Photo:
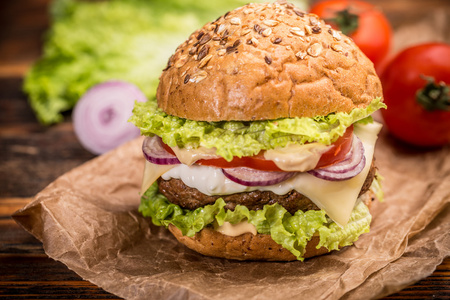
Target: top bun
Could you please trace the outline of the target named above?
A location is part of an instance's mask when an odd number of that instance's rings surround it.
[[[168,114],[193,120],[204,121],[214,121],[233,120],[248,121],[295,117],[307,117],[322,116],[335,112],[349,112],[353,109],[366,107],[375,97],[382,97],[381,84],[376,74],[373,64],[350,39],[326,24],[315,15],[301,11],[291,4],[284,1],[273,3],[249,4],[227,13],[193,33],[173,54],[161,76],[157,92],[158,106]]]

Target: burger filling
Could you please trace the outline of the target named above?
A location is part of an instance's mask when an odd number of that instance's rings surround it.
[[[157,164],[147,161],[144,175],[140,210],[144,216],[150,216],[156,225],[168,226],[173,223],[184,235],[191,236],[208,226],[226,234],[235,235],[246,232],[272,235],[272,239],[290,251],[301,260],[307,242],[315,235],[321,236],[318,248],[323,246],[332,251],[351,244],[363,233],[369,231],[371,217],[366,204],[373,199],[373,194],[380,196],[380,180],[373,162],[374,147],[381,124],[371,121],[369,115],[384,105],[376,98],[366,109],[354,109],[350,114],[338,113],[318,118],[287,119],[245,124],[243,132],[234,127],[235,123],[215,124],[185,120],[165,115],[156,109],[153,114],[139,107],[143,104],[136,104],[132,121],[147,135],[157,134],[177,155],[174,160],[167,160]],[[233,163],[233,157],[252,157],[262,152],[272,153],[263,161],[279,161],[277,166],[281,169],[294,165],[302,165],[301,169],[285,170],[290,175],[275,183],[258,185],[241,183],[226,176],[227,168],[201,165],[200,160],[213,160],[220,156]],[[340,136],[348,135],[349,126],[353,131],[353,141],[360,141],[363,152],[362,159],[365,163],[358,172],[350,178],[330,180],[305,170],[305,162],[310,164],[306,169],[312,169]],[[279,151],[292,145],[299,149],[310,148],[302,153],[310,153],[309,159],[299,159],[298,151]],[[317,161],[312,164],[308,161],[313,158]],[[178,154],[184,163],[177,159]]]

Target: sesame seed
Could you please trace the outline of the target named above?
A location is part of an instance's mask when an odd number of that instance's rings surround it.
[[[203,35],[199,41],[199,44],[202,45],[203,45],[210,41],[212,37],[211,36],[208,32],[207,34]]]
[[[193,47],[189,50],[189,54],[192,55],[194,55],[196,52],[198,48],[197,47]]]
[[[264,24],[268,26],[273,27],[277,25],[278,25],[279,22],[278,21],[267,19],[269,20],[264,20],[263,23]]]
[[[273,42],[274,44],[278,44],[282,42],[282,39],[279,37],[278,37],[274,39]]]
[[[299,28],[297,27],[292,27],[289,31],[293,34],[297,36],[305,36],[305,32]]]
[[[229,35],[229,33],[228,29],[224,29],[226,30],[222,33],[222,39],[227,39]]]
[[[333,38],[339,41],[341,40],[341,36],[339,32],[334,30],[332,30],[332,34]]]
[[[270,57],[266,56],[265,55],[265,59],[264,57],[266,63],[270,65],[272,63],[272,59]]]
[[[203,68],[211,59],[213,55],[210,54],[208,55],[201,60],[199,64],[199,68]]]
[[[202,31],[200,31],[197,36],[197,38],[196,36],[197,40],[200,40],[205,33]]]
[[[309,25],[305,25],[304,27],[306,32],[308,35],[311,34],[312,34],[312,29]]]
[[[225,25],[224,24],[220,24],[217,30],[217,34],[218,34],[222,33],[225,29]]]
[[[208,54],[210,49],[209,45],[204,45],[199,51],[197,58],[197,61],[201,60]]]
[[[252,37],[251,40],[253,46],[257,47],[259,45],[259,41],[254,37]]]
[[[207,72],[202,70],[199,71],[192,76],[189,80],[190,81],[196,83],[197,83],[203,80],[207,77]]]
[[[270,36],[271,32],[272,34],[272,29],[270,28],[265,28],[267,29],[263,30],[261,34],[266,37]]]
[[[341,45],[338,43],[335,43],[331,44],[331,47],[334,51],[341,52],[343,51],[343,49],[342,45]]]
[[[189,56],[186,55],[184,55],[180,57],[175,64],[175,67],[178,68],[182,67],[186,62],[187,61],[187,57]]]
[[[246,15],[254,12],[254,10],[252,9],[244,9],[243,13],[244,11],[244,15],[245,13]]]
[[[243,30],[241,34],[243,36],[244,36],[251,32],[252,29],[248,28],[244,30]]]
[[[300,51],[296,53],[295,56],[300,59],[304,59],[307,55],[308,54],[304,51]]]
[[[305,15],[305,13],[297,10],[294,10],[294,12],[297,16],[302,17],[306,16]]]
[[[315,27],[312,27],[312,32],[315,34],[321,33],[321,29],[322,31],[321,27],[317,26],[313,26]]]
[[[223,56],[226,52],[226,49],[221,49],[220,50],[219,49],[217,53],[219,56]]]
[[[314,43],[307,49],[307,53],[311,56],[315,57],[319,56],[323,49],[323,48],[322,44],[318,43]]]
[[[188,83],[190,79],[190,75],[188,74],[187,74],[184,79],[184,84],[187,84]]]
[[[233,17],[230,21],[231,24],[234,25],[240,25],[241,23],[241,19],[237,17]]]
[[[315,26],[320,24],[319,20],[314,16],[310,16],[309,19],[311,25]]]

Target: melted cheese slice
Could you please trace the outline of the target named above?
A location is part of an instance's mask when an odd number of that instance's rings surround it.
[[[321,179],[307,173],[300,173],[283,182],[276,185],[260,187],[249,187],[238,184],[225,177],[220,169],[211,167],[196,165],[188,166],[183,164],[172,166],[157,166],[158,170],[149,172],[147,182],[144,178],[144,185],[148,187],[159,177],[158,174],[162,174],[161,177],[166,180],[173,178],[181,179],[187,186],[198,189],[201,192],[208,195],[219,195],[246,192],[254,190],[271,191],[279,195],[283,195],[294,189],[295,190],[311,199],[318,207],[324,210],[331,219],[341,226],[345,226],[348,222],[351,212],[356,204],[359,193],[370,169],[374,152],[374,148],[378,134],[381,128],[381,124],[375,122],[367,125],[355,125],[354,132],[362,141],[365,149],[366,165],[362,172],[356,176],[348,180],[342,181],[329,181]],[[168,170],[163,172],[164,167]]]
[[[147,189],[162,175],[177,165],[162,165],[154,164],[146,160],[145,163],[143,178],[141,188],[141,194],[144,194]]]

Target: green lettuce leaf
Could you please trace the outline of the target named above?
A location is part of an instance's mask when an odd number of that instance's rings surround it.
[[[357,108],[348,113],[340,112],[312,118],[289,118],[274,120],[243,122],[234,121],[214,122],[195,121],[176,117],[165,113],[157,107],[156,101],[151,101],[136,103],[130,121],[141,130],[142,135],[151,135],[155,134],[161,137],[165,143],[172,147],[177,146],[181,148],[194,148],[201,146],[208,148],[216,148],[216,153],[230,162],[234,156],[238,157],[255,155],[262,150],[272,149],[285,146],[289,143],[319,142],[328,145],[343,135],[347,127],[358,121],[370,122],[370,115],[377,110],[387,106],[378,98],[372,101],[366,108]]]
[[[293,215],[279,204],[265,205],[262,210],[253,211],[244,206],[237,205],[234,211],[225,210],[225,201],[220,197],[214,204],[205,206],[194,210],[183,209],[177,205],[170,203],[163,195],[158,192],[158,186],[155,182],[146,192],[141,199],[139,210],[145,217],[151,217],[153,224],[160,226],[168,226],[172,224],[180,229],[184,235],[192,237],[203,228],[216,222],[221,225],[225,222],[236,224],[242,221],[246,221],[254,225],[258,233],[271,235],[272,239],[295,255],[297,259],[302,260],[306,245],[313,235],[319,233],[320,242],[317,248],[324,247],[330,250],[337,250],[341,247],[351,245],[361,234],[369,231],[371,216],[367,207],[362,202],[357,205],[352,214],[348,224],[342,228],[327,218],[323,210],[316,211],[312,210],[304,212],[298,211]]]

